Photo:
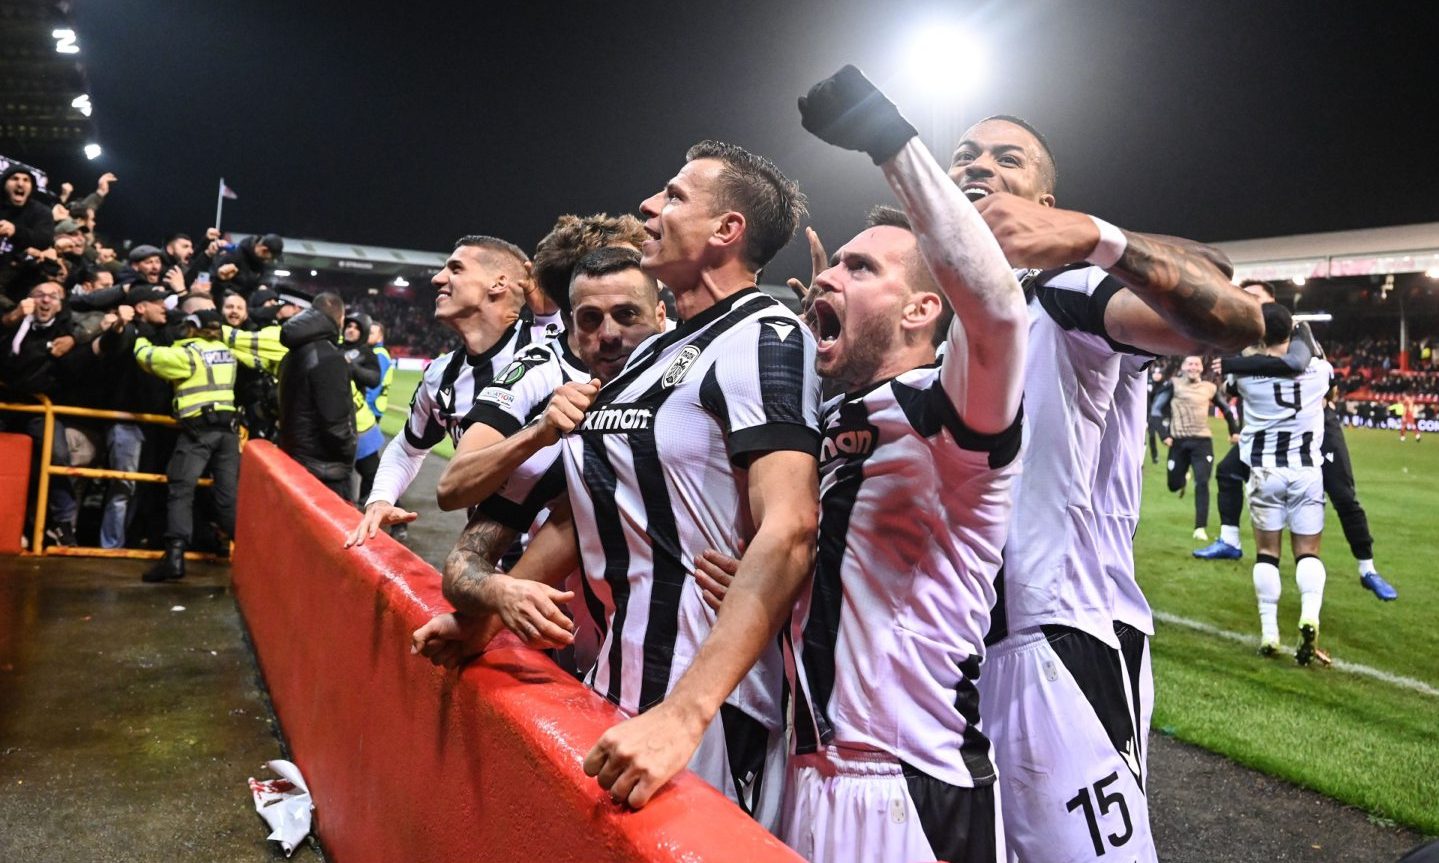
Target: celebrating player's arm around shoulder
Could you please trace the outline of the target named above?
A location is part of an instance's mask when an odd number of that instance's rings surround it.
[[[1258,339],[1264,330],[1258,303],[1229,281],[1211,249],[1190,241],[1124,230],[1090,215],[996,191],[975,202],[1012,266],[1045,269],[1084,260],[1102,268],[1127,287],[1113,296],[1104,309],[1103,327],[1112,340],[1158,355],[1186,355],[1212,349],[1237,352]]]

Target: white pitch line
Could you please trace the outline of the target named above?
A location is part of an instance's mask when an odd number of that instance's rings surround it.
[[[1340,671],[1370,678],[1439,699],[1439,690],[1420,680],[1391,673],[1365,665],[1334,659],[1331,667]],[[1154,609],[1152,617],[1161,622],[1182,627],[1242,644],[1253,645],[1256,641],[1255,637],[1222,629],[1207,623]],[[1281,648],[1282,653],[1293,656],[1293,649]]]

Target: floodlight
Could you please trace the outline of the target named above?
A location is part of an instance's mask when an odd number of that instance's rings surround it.
[[[909,48],[909,60],[912,72],[937,94],[961,95],[974,89],[982,81],[986,64],[986,53],[980,42],[971,34],[953,22],[933,22],[917,32],[912,39]]]
[[[310,272],[310,276],[315,278],[318,274],[317,270],[312,269]]]
[[[83,151],[88,160],[93,160],[99,157],[102,152],[100,145],[93,143],[89,143],[84,146]]]
[[[292,274],[289,270],[282,270],[278,269],[274,271],[274,275],[278,277],[288,277]]]
[[[92,115],[92,105],[88,94],[83,94],[73,99],[70,106],[78,109],[83,116],[88,117]]]
[[[398,276],[394,279],[393,284],[397,287],[407,287],[411,284],[402,276]]]

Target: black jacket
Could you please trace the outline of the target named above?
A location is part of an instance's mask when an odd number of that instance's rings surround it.
[[[35,176],[25,168],[13,166],[0,174],[0,220],[10,221],[15,227],[15,232],[11,237],[0,238],[0,249],[8,245],[9,249],[0,254],[0,259],[9,260],[24,257],[26,248],[46,249],[53,246],[55,223],[51,209],[39,200],[33,190],[26,203],[18,207],[14,206],[3,193],[4,184],[14,175],[22,173],[30,175],[33,182]]]
[[[281,342],[289,350],[279,368],[280,424],[278,443],[283,450],[309,469],[329,480],[348,476],[352,469],[356,447],[355,407],[352,398],[349,368],[337,345],[339,330],[332,319],[316,309],[307,309],[286,322],[281,329]]]
[[[100,352],[98,356],[87,350],[88,369],[83,386],[79,388],[81,404],[103,409],[169,415],[173,413],[173,385],[167,381],[144,371],[134,357],[134,345],[137,337],[143,335],[155,345],[171,345],[183,335],[183,326],[175,324],[157,328],[138,319],[120,331],[107,330],[99,338]]]
[[[382,377],[379,361],[372,348],[365,340],[355,343],[347,342],[341,343],[340,350],[348,365],[351,378],[362,392],[378,385]]]
[[[51,355],[51,344],[55,338],[71,335],[71,321],[68,311],[61,311],[47,326],[32,325],[13,351],[14,341],[20,325],[0,327],[0,382],[13,391],[26,394],[44,394],[63,404],[66,391],[77,377],[84,358],[84,346],[78,344],[62,357],[58,358]]]
[[[0,238],[0,282],[7,296],[17,302],[42,276],[35,262],[28,258],[26,248],[46,249],[53,246],[55,224],[51,208],[39,200],[33,190],[26,202],[18,207],[12,204],[3,191],[4,184],[13,175],[23,173],[35,177],[27,168],[13,166],[0,174],[0,219],[12,223],[16,229],[13,235]]]
[[[254,251],[254,247],[260,238],[253,237],[245,237],[234,251],[223,251],[214,258],[211,268],[212,291],[222,292],[226,289],[233,289],[246,298],[263,283],[267,265]],[[237,268],[235,275],[228,281],[219,279],[219,269],[226,264],[234,264]]]

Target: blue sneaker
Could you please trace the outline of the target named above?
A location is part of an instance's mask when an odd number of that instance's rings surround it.
[[[1377,598],[1383,601],[1392,601],[1397,599],[1397,591],[1376,571],[1361,575],[1361,585],[1375,594]]]
[[[1231,545],[1217,538],[1213,543],[1203,548],[1192,551],[1194,558],[1209,560],[1237,560],[1243,557],[1242,549]]]

